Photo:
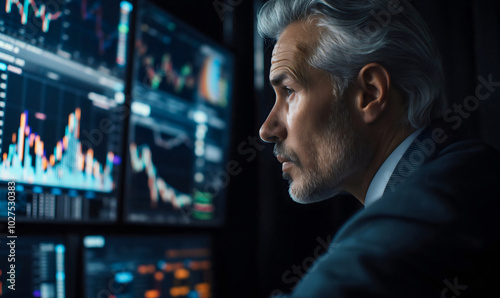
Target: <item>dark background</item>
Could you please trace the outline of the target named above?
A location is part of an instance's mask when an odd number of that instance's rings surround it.
[[[343,196],[312,205],[298,205],[288,197],[286,184],[281,177],[281,167],[272,154],[272,145],[266,145],[256,159],[247,160],[248,155],[239,154],[237,147],[251,137],[258,137],[258,129],[274,103],[274,93],[267,82],[270,57],[273,45],[259,38],[255,30],[255,15],[264,0],[226,0],[226,6],[216,5],[214,0],[155,1],[156,4],[224,46],[234,53],[236,61],[231,150],[230,160],[236,160],[243,170],[240,174],[232,177],[228,189],[226,222],[221,228],[178,228],[148,227],[147,231],[142,227],[121,225],[106,227],[67,225],[63,227],[18,225],[19,234],[47,234],[47,228],[63,233],[75,233],[81,235],[97,233],[166,235],[189,233],[210,234],[214,240],[215,297],[268,297],[272,291],[290,291],[314,259],[315,251],[325,252],[324,243],[329,241],[344,222],[362,206],[351,196]],[[462,0],[415,0],[411,1],[429,25],[441,52],[445,70],[449,106],[463,104],[466,97],[474,94],[479,83],[478,76],[486,78],[491,75],[494,82],[500,82],[500,19],[500,3],[496,1]],[[500,85],[487,101],[481,101],[478,110],[470,113],[466,120],[472,133],[499,149],[500,111]],[[78,281],[77,288],[82,286]]]

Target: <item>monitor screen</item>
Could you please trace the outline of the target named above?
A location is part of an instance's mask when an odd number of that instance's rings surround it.
[[[132,2],[117,0],[44,0],[36,1],[6,0],[0,11],[0,217],[7,217],[7,194],[9,185],[15,183],[16,216],[19,221],[35,221],[44,220],[80,222],[115,221],[117,216],[117,193],[122,162],[122,142],[124,121],[129,112],[125,107],[125,79],[129,23],[131,19]]]
[[[223,221],[225,188],[227,184],[225,179],[230,125],[233,59],[231,54],[165,12],[144,1],[138,14],[135,49],[131,110],[126,177],[125,206],[125,219],[130,222],[153,224],[219,225]]]
[[[0,283],[0,297],[18,297],[22,298],[33,297],[52,297],[57,298],[72,297],[68,293],[66,278],[67,245],[62,237],[49,237],[21,236],[17,238],[10,238],[2,237],[0,248]]]
[[[86,236],[84,240],[84,279],[83,284],[86,298],[97,297],[119,297],[124,298],[147,297],[153,298],[176,297],[193,297],[206,298],[211,297],[212,274],[211,267],[211,252],[209,238],[201,237],[152,237]]]

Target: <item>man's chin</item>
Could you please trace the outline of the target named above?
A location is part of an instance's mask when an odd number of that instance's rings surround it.
[[[341,190],[319,189],[315,189],[313,190],[302,187],[299,187],[296,183],[289,180],[290,181],[289,190],[289,194],[293,201],[300,204],[309,204],[319,202],[328,199],[337,195],[341,193]]]

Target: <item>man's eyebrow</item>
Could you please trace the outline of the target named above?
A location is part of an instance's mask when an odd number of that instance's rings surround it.
[[[289,75],[285,73],[281,73],[270,80],[270,82],[273,86],[277,86],[281,85],[284,80],[290,77],[289,76]]]

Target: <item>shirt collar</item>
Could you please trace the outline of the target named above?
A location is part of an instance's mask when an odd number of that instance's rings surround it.
[[[408,136],[387,158],[382,165],[378,170],[372,180],[368,188],[365,198],[365,207],[367,207],[382,197],[383,194],[389,180],[398,163],[404,154],[411,144],[416,138],[423,130],[425,128],[420,128]]]

